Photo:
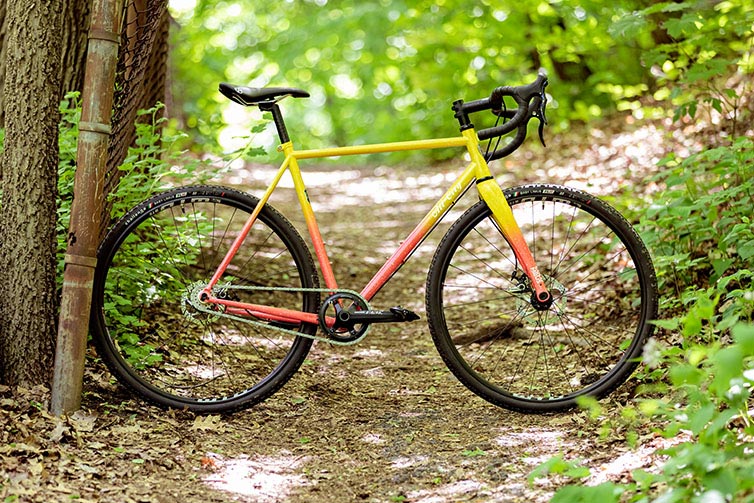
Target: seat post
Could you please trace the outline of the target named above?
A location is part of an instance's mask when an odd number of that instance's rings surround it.
[[[276,102],[263,102],[259,104],[259,110],[271,112],[279,137],[281,144],[288,143],[290,140],[280,109]]]

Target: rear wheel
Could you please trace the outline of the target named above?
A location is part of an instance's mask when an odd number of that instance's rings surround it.
[[[95,277],[92,318],[93,339],[100,356],[120,382],[145,399],[164,407],[185,408],[198,412],[226,412],[250,406],[266,398],[279,389],[296,372],[310,349],[313,339],[281,332],[271,324],[256,325],[201,311],[192,300],[208,282],[258,202],[255,197],[230,189],[203,186],[176,189],[151,198],[130,211],[114,226],[101,245]],[[318,287],[317,274],[305,243],[289,222],[271,207],[266,206],[218,284],[217,295],[240,301],[317,313],[319,297],[316,292],[300,290]],[[310,335],[315,333],[316,325],[301,324],[284,328]],[[259,287],[284,287],[288,290],[266,290]]]
[[[581,191],[551,185],[532,185],[505,190],[505,195],[554,300],[546,307],[532,302],[532,288],[484,201],[475,205],[455,222],[441,241],[430,268],[427,286],[427,309],[432,338],[446,364],[463,384],[486,400],[503,407],[528,412],[544,412],[571,408],[579,395],[604,396],[621,384],[634,371],[645,340],[654,330],[650,320],[656,317],[657,297],[655,273],[648,252],[634,229],[613,207]]]

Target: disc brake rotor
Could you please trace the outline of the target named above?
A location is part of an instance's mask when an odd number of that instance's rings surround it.
[[[516,297],[516,307],[520,317],[525,318],[529,318],[533,316],[538,316],[541,311],[533,307],[531,298],[532,291],[527,278],[527,280],[508,290],[509,293]],[[557,315],[562,315],[565,311],[567,302],[566,289],[564,285],[551,276],[543,275],[543,279],[552,297],[552,305],[547,309]]]

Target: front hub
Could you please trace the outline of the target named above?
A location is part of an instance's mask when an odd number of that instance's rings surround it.
[[[536,292],[532,292],[530,302],[535,309],[539,311],[544,311],[549,310],[552,305],[554,301],[553,296],[548,293],[542,295],[543,299],[541,299],[537,296]]]

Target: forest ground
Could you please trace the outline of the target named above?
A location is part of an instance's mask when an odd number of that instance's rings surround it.
[[[585,411],[530,416],[494,407],[466,390],[444,366],[430,339],[424,306],[425,275],[435,246],[448,224],[436,231],[372,303],[379,309],[398,304],[418,312],[422,320],[408,324],[374,326],[364,342],[340,348],[317,342],[300,372],[278,393],[257,407],[228,416],[202,416],[158,409],[128,396],[92,354],[88,359],[82,410],[62,420],[46,413],[49,395],[44,387],[29,390],[0,387],[0,496],[4,501],[221,502],[415,502],[547,502],[558,479],[528,479],[533,468],[554,455],[583,460],[592,472],[586,483],[626,477],[629,470],[658,462],[650,454],[662,440],[648,427],[639,433],[637,450],[628,450],[621,428],[604,432],[605,417],[593,418]],[[317,165],[305,169],[305,178],[341,287],[359,289],[448,186],[462,161],[437,166]],[[492,167],[503,187],[536,181],[568,184],[606,197],[630,190],[636,202],[655,189],[646,179],[669,147],[681,154],[687,140],[657,124],[638,127],[620,122],[553,141],[546,151],[530,146]],[[273,167],[256,165],[232,172],[227,182],[255,190],[273,175]],[[617,418],[637,384],[634,378],[603,401],[605,414]],[[288,214],[294,191],[286,187],[275,194],[271,203]],[[464,208],[474,200],[467,193]],[[292,219],[301,231],[301,219]]]

